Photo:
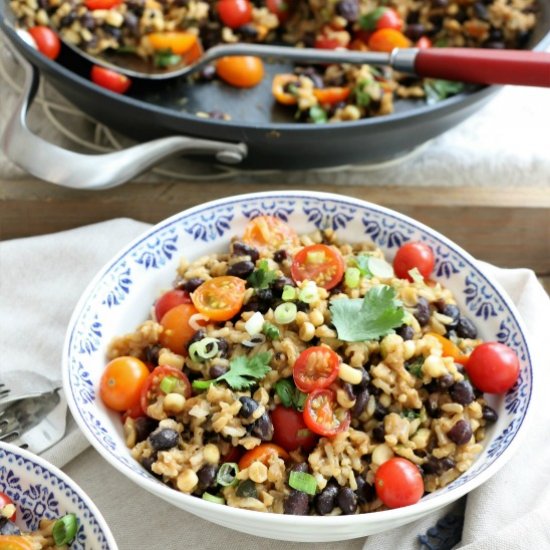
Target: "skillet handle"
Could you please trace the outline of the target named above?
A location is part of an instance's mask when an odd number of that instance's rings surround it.
[[[105,189],[121,185],[172,155],[183,152],[204,154],[213,153],[218,161],[227,164],[237,164],[245,158],[247,153],[247,146],[241,142],[237,144],[177,136],[157,139],[119,151],[107,154],[89,155],[72,152],[50,143],[32,133],[26,123],[26,116],[37,90],[40,76],[37,69],[25,59],[7,40],[6,43],[24,69],[25,79],[21,97],[2,137],[1,146],[6,155],[17,165],[34,176],[54,184],[75,189]]]

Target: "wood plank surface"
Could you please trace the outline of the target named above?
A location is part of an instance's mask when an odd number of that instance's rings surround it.
[[[546,187],[517,188],[495,187],[474,188],[466,187],[379,187],[319,185],[301,187],[306,189],[331,192],[356,197],[389,207],[414,218],[439,231],[479,258],[503,267],[527,267],[533,269],[545,281],[550,280],[550,189]],[[202,182],[183,182],[159,184],[131,184],[105,191],[79,191],[52,186],[30,178],[28,180],[0,181],[0,239],[8,239],[55,232],[117,217],[128,217],[147,222],[155,223],[186,208],[217,198],[262,190],[288,189],[287,185],[264,185],[260,183]]]

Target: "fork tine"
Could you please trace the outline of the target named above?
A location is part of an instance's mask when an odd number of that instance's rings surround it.
[[[17,444],[15,440],[19,438],[20,434],[18,430],[16,429],[11,431],[4,434],[0,435],[0,441]]]

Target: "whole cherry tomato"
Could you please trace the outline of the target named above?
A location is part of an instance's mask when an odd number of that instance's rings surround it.
[[[254,218],[248,222],[244,230],[243,239],[245,243],[257,248],[260,252],[268,250],[276,250],[288,247],[295,247],[299,245],[299,239],[295,231],[286,223],[282,220],[273,216],[263,215]]]
[[[432,250],[427,244],[416,241],[412,241],[406,243],[399,248],[394,258],[393,263],[394,271],[397,277],[403,279],[413,280],[409,273],[411,269],[416,268],[425,279],[429,278],[435,266],[435,258]]]
[[[163,346],[180,355],[185,355],[187,350],[187,345],[197,330],[189,324],[191,317],[199,312],[197,308],[192,304],[182,304],[171,309],[165,313],[160,322],[164,329],[159,338],[159,343]]]
[[[19,535],[0,535],[0,549],[5,550],[32,550],[36,549],[36,544],[27,537],[23,537]]]
[[[394,9],[390,8],[384,8],[376,23],[375,28],[376,30],[381,29],[394,29],[400,31],[403,27],[403,21],[399,15]]]
[[[170,51],[175,54],[180,55],[185,54],[195,46],[198,40],[196,35],[190,32],[178,31],[173,31],[171,32],[156,32],[147,35],[147,40],[154,49],[158,51]]]
[[[165,395],[169,393],[178,393],[187,398],[191,396],[192,392],[191,383],[185,374],[181,371],[172,367],[166,366],[159,366],[152,371],[142,385],[140,398],[143,411],[147,411],[148,406],[156,401],[160,395]]]
[[[301,352],[293,366],[293,375],[294,381],[299,390],[306,393],[316,389],[321,389],[329,387],[337,378],[339,370],[340,359],[337,353],[325,346],[313,346]]]
[[[316,444],[317,440],[317,436],[308,429],[304,421],[302,413],[292,408],[287,408],[279,404],[271,413],[271,419],[274,427],[273,442],[279,445],[287,451],[291,452],[301,447],[306,451],[311,450]]]
[[[149,375],[149,370],[145,364],[137,358],[129,356],[124,356],[113,359],[107,365],[100,380],[100,395],[105,404],[111,409],[122,412],[133,408],[139,403],[142,387]]]
[[[203,283],[191,294],[191,298],[198,311],[210,319],[216,321],[225,321],[230,319],[239,312],[242,307],[246,288],[246,283],[243,279],[233,276],[220,276],[208,280]]]
[[[223,24],[234,29],[247,24],[252,20],[252,4],[247,0],[220,0],[217,5],[217,10]]]
[[[93,65],[91,72],[91,79],[94,83],[115,93],[123,94],[131,87],[131,80],[126,76],[110,69],[96,65]]]
[[[103,9],[101,10],[110,9],[117,6],[122,3],[122,0],[85,0],[85,4],[88,9],[92,10],[96,10]]]
[[[252,56],[233,56],[229,57],[224,57],[218,60],[216,64],[216,71],[218,76],[223,80],[234,87],[247,88],[253,87],[259,84],[263,78],[264,74],[264,65],[260,58]]]
[[[0,517],[7,517],[7,519],[11,521],[15,521],[17,516],[15,506],[12,500],[7,494],[0,492]],[[3,511],[8,507],[13,507],[13,513],[8,517]]]
[[[290,9],[289,0],[266,0],[266,5],[270,12],[274,13],[277,17],[280,23],[283,23],[287,21],[290,15]]]
[[[271,443],[263,443],[258,446],[248,451],[243,455],[238,464],[241,470],[247,468],[255,461],[259,461],[267,465],[270,456],[276,456],[285,460],[290,459],[288,454],[281,446]]]
[[[336,286],[342,279],[345,267],[343,258],[339,251],[332,247],[322,244],[317,244],[303,247],[295,256],[291,268],[291,274],[294,281],[298,282],[306,280],[314,281],[316,285],[324,288],[328,290]]]
[[[374,51],[385,52],[390,52],[395,48],[408,48],[411,44],[410,40],[400,31],[392,28],[383,28],[375,31],[370,37],[368,43],[369,48]]]
[[[28,31],[33,38],[39,51],[47,57],[51,59],[55,59],[58,57],[61,50],[61,43],[57,34],[50,28],[46,26],[36,26],[30,28]]]
[[[162,319],[166,312],[182,304],[192,304],[189,293],[184,290],[174,289],[163,294],[155,303],[155,316],[158,322]]]
[[[495,342],[485,342],[476,347],[471,354],[465,366],[466,371],[473,385],[481,391],[489,393],[504,393],[513,387],[519,377],[520,367],[519,359],[516,353],[509,347],[501,343]]]
[[[410,461],[404,458],[398,457],[394,457],[383,463],[377,470],[375,476],[375,487],[377,495],[384,504],[390,508],[397,508],[414,504],[419,501],[424,492],[424,483],[418,467]]]
[[[306,426],[313,432],[323,436],[333,436],[348,429],[351,419],[349,411],[337,408],[335,392],[329,389],[319,389],[314,391],[309,394],[304,407],[303,415]]]

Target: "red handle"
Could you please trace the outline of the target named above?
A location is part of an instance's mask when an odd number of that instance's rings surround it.
[[[415,62],[415,72],[421,76],[484,84],[507,84],[533,86],[550,87],[550,53],[519,50],[502,50],[459,48],[427,48],[418,51]]]

